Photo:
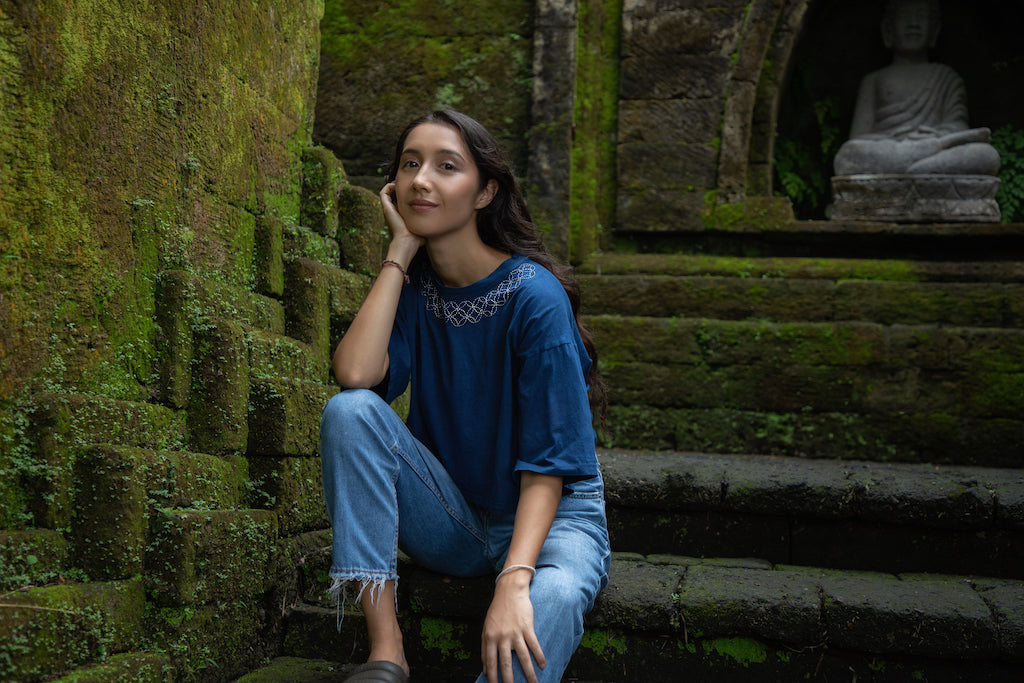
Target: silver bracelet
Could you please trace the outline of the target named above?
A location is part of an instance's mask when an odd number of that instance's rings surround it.
[[[495,584],[507,573],[514,570],[519,569],[525,569],[530,571],[532,575],[531,580],[536,576],[536,570],[533,566],[518,564],[514,564],[516,565],[511,565],[505,568],[497,575],[495,579]]]

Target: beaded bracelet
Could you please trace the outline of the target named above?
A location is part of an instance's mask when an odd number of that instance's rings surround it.
[[[518,569],[525,569],[530,571],[532,575],[531,580],[536,576],[536,570],[533,566],[518,564],[514,564],[516,565],[511,565],[505,568],[497,575],[495,579],[496,584],[502,577],[502,576],[511,571]]]
[[[405,269],[402,266],[402,265],[395,261],[390,259],[385,259],[381,264],[381,269],[385,266],[392,266],[398,269],[402,274],[404,281],[406,284],[410,283],[410,280]]]

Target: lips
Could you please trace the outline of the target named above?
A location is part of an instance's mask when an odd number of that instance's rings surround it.
[[[418,212],[425,212],[438,206],[434,203],[426,200],[419,199],[408,202],[411,209]]]

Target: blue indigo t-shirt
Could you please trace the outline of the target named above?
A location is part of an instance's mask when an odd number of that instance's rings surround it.
[[[392,402],[412,382],[408,425],[413,435],[439,458],[469,502],[493,512],[514,512],[519,493],[519,470],[561,476],[570,481],[598,475],[594,433],[587,394],[587,375],[591,362],[579,334],[567,295],[559,281],[547,269],[519,254],[503,262],[490,276],[465,287],[444,287],[428,266],[403,289],[389,346],[389,378],[385,399]]]

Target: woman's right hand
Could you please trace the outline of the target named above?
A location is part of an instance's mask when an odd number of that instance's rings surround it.
[[[410,232],[404,220],[398,211],[396,195],[396,186],[393,181],[385,185],[380,192],[380,198],[383,215],[392,235],[392,243],[398,246],[406,246],[411,249],[413,255],[424,243],[424,239]],[[408,261],[402,261],[403,266],[408,266]]]

